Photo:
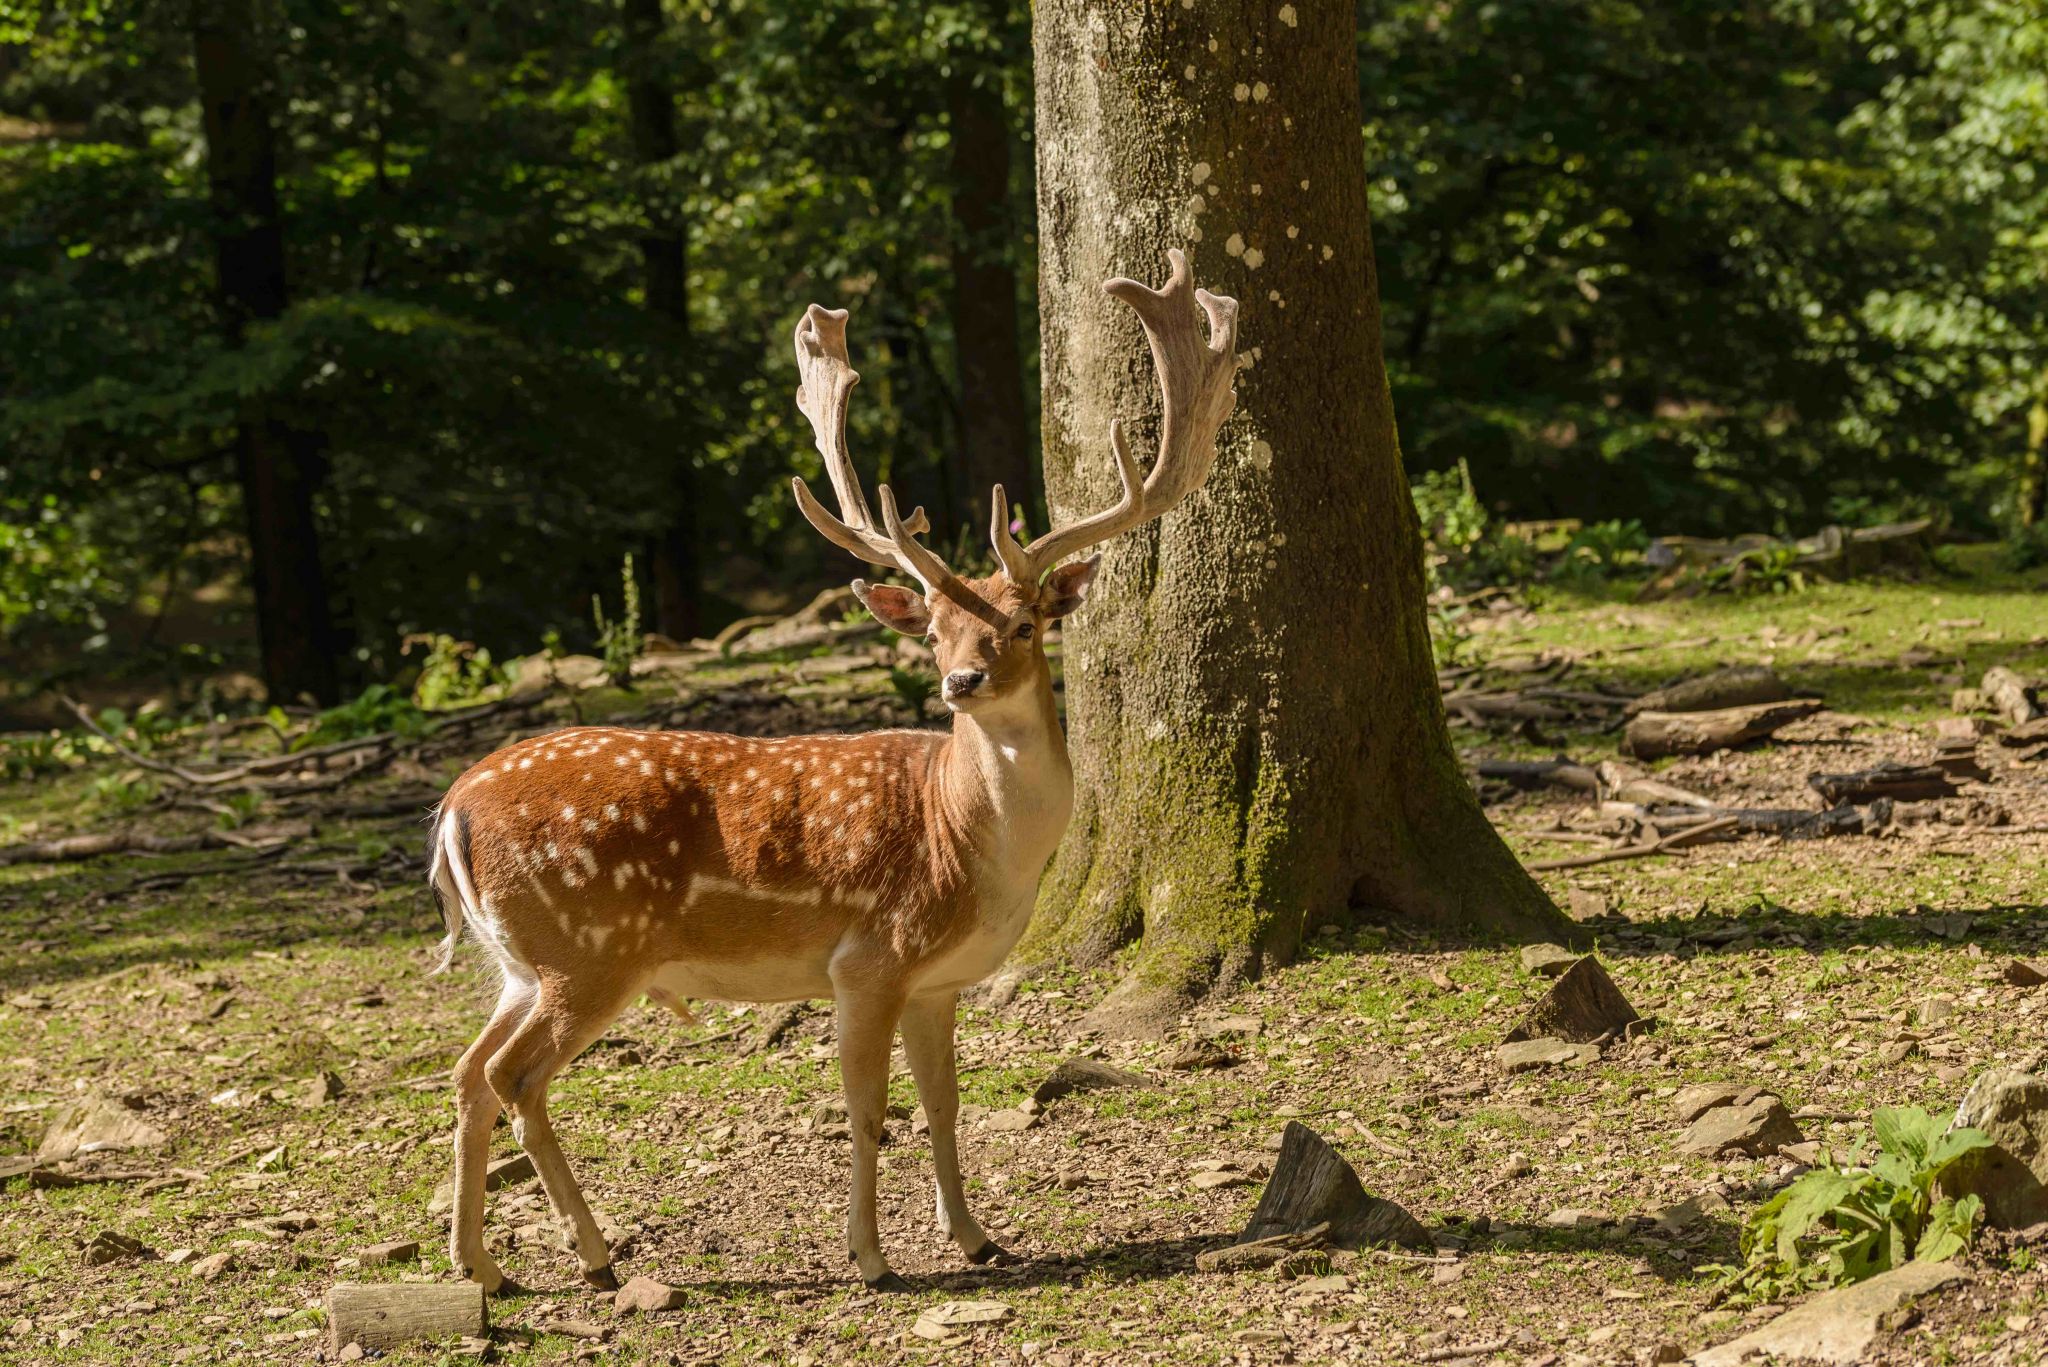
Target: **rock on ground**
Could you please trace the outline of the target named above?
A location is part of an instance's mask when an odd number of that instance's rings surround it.
[[[2048,1077],[2001,1068],[1984,1074],[1967,1090],[1956,1116],[1956,1123],[1982,1130],[1993,1142],[1993,1148],[1966,1155],[1943,1183],[1956,1194],[1975,1193],[1983,1200],[1987,1223],[2000,1228],[2023,1228],[2048,1219]]]
[[[1548,943],[1526,945],[1520,951],[1521,968],[1528,973],[1549,978],[1559,977],[1583,956],[1559,945]]]
[[[1837,1365],[1864,1362],[1887,1317],[1913,1299],[1966,1278],[1967,1274],[1951,1262],[1908,1264],[1868,1280],[1831,1291],[1790,1310],[1750,1333],[1694,1355],[1695,1367],[1735,1367],[1749,1359],[1814,1360]]]
[[[1765,1094],[1743,1104],[1714,1107],[1698,1117],[1679,1140],[1679,1149],[1686,1154],[1711,1157],[1732,1149],[1756,1158],[1777,1152],[1783,1146],[1801,1143],[1805,1137],[1779,1098]]]
[[[1560,1066],[1582,1067],[1598,1061],[1601,1052],[1596,1045],[1570,1043],[1553,1036],[1502,1044],[1497,1051],[1497,1056],[1507,1072],[1513,1074]]]
[[[86,1153],[120,1151],[162,1146],[167,1137],[137,1112],[99,1095],[82,1098],[57,1113],[34,1155],[38,1163],[58,1162]]]
[[[684,1304],[685,1297],[682,1290],[643,1276],[634,1276],[614,1297],[614,1308],[622,1314],[662,1312],[679,1308]]]

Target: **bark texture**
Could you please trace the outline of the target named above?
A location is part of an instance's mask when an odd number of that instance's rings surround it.
[[[991,485],[1002,483],[1013,507],[1031,514],[1037,493],[1020,337],[1019,286],[1011,255],[1019,242],[1009,202],[1011,169],[1010,122],[995,64],[957,60],[946,81],[950,134],[949,171],[954,238],[952,245],[952,315],[960,380],[962,444],[955,525],[981,532],[988,526]]]
[[[206,145],[218,307],[224,337],[239,346],[248,324],[280,317],[288,304],[283,227],[276,182],[277,158],[272,108],[277,95],[248,0],[192,0],[191,26]],[[269,695],[279,702],[311,697],[322,703],[337,702],[340,647],[327,596],[315,504],[325,465],[320,438],[273,413],[251,412],[239,421],[233,442],[248,531],[262,670]]]
[[[665,29],[661,0],[623,0],[623,65],[634,159],[645,173],[672,163],[680,151],[675,94],[658,52]],[[669,523],[652,538],[650,561],[654,603],[653,628],[673,640],[685,643],[701,633],[702,572],[697,550],[696,487],[688,452],[678,452],[670,468]],[[642,198],[644,221],[638,243],[642,260],[645,307],[672,325],[678,351],[687,351],[690,331],[687,268],[688,226],[677,194],[651,192]]]
[[[1111,275],[1162,281],[1167,247],[1188,243],[1197,283],[1241,300],[1239,400],[1209,483],[1167,518],[1109,545],[1096,591],[1066,634],[1066,683],[1078,800],[1073,825],[1043,887],[1031,953],[1094,962],[1141,938],[1130,973],[1099,1014],[1108,1029],[1150,1031],[1208,985],[1252,975],[1295,954],[1305,929],[1362,908],[1429,930],[1569,938],[1573,931],[1488,825],[1448,743],[1425,620],[1420,534],[1403,473],[1383,362],[1363,163],[1352,6],[1328,3],[1099,6],[1080,0],[1040,0],[1035,29],[1045,481],[1055,523],[1112,504],[1117,487],[1106,435],[1113,415],[1129,418],[1135,446],[1156,441],[1157,388],[1135,319],[1099,289]]]

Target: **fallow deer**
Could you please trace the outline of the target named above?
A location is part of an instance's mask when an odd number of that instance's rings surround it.
[[[1203,482],[1214,462],[1216,432],[1234,404],[1236,301],[1195,289],[1182,252],[1163,291],[1116,278],[1104,290],[1134,309],[1147,335],[1164,402],[1156,464],[1143,476],[1113,422],[1109,441],[1123,488],[1117,505],[1020,545],[1010,534],[1004,490],[995,487],[990,535],[1001,570],[987,579],[959,577],[915,537],[929,529],[921,508],[904,518],[885,484],[876,523],[848,456],[843,421],[856,379],[845,345],[846,312],[811,305],[795,330],[799,407],[810,422],[840,509],[834,517],[797,477],[792,488],[803,515],[829,542],[914,579],[921,591],[854,580],[859,601],[888,628],[931,643],[953,729],[765,739],[582,726],[533,737],[493,753],[453,783],[435,821],[430,877],[447,925],[440,968],[447,968],[465,925],[498,965],[503,989],[488,1023],[457,1064],[452,1263],[492,1292],[506,1285],[481,1236],[489,1135],[503,1107],[592,1285],[616,1287],[609,1251],[555,1137],[545,1101],[551,1079],[643,994],[685,1015],[687,998],[766,1002],[832,997],[853,1154],[848,1243],[869,1286],[901,1290],[877,1237],[876,1172],[893,1038],[898,1032],[930,1125],[939,1227],[975,1263],[1004,1255],[967,1209],[956,1153],[955,1007],[959,991],[993,973],[1027,927],[1040,876],[1071,815],[1072,777],[1042,642],[1046,625],[1082,606],[1098,560],[1069,558],[1169,510]]]

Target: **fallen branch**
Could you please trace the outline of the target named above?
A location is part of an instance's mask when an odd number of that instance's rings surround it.
[[[1524,789],[1547,785],[1585,792],[1596,792],[1601,784],[1594,770],[1560,755],[1549,760],[1536,761],[1485,760],[1478,763],[1477,772],[1480,778],[1504,781],[1517,788]]]
[[[1628,723],[1623,742],[1623,751],[1637,758],[1647,759],[1675,755],[1701,754],[1734,747],[1769,736],[1783,726],[1824,709],[1824,704],[1816,699],[1799,699],[1695,713],[1641,712]]]
[[[1500,1352],[1510,1345],[1511,1339],[1505,1336],[1494,1340],[1466,1345],[1447,1345],[1417,1353],[1415,1360],[1421,1363],[1431,1363],[1455,1360],[1470,1357],[1475,1358],[1489,1356]]]
[[[1735,817],[1722,817],[1688,829],[1661,836],[1652,842],[1579,856],[1533,862],[1525,866],[1531,871],[1551,871],[1591,866],[1603,863],[1651,856],[1671,852],[1726,832],[1733,832],[1738,823]]]
[[[1628,703],[1626,710],[1631,715],[1647,712],[1692,713],[1783,701],[1794,697],[1792,690],[1774,670],[1761,666],[1734,666],[1684,680],[1641,696]]]
[[[106,856],[134,853],[165,855],[192,852],[207,849],[234,848],[261,852],[285,846],[291,836],[254,838],[230,831],[209,830],[187,835],[165,836],[136,831],[123,831],[82,834],[0,848],[0,864],[77,862]]]
[[[1913,801],[1952,796],[1958,791],[1950,773],[1938,764],[1916,766],[1886,762],[1864,770],[1836,774],[1816,773],[1809,775],[1808,784],[1830,804],[1865,803],[1884,797],[1899,801]]]

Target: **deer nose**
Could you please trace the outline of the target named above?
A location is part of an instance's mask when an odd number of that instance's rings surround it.
[[[984,671],[957,671],[948,674],[944,679],[943,690],[944,697],[948,700],[970,696],[985,682],[987,676]]]

